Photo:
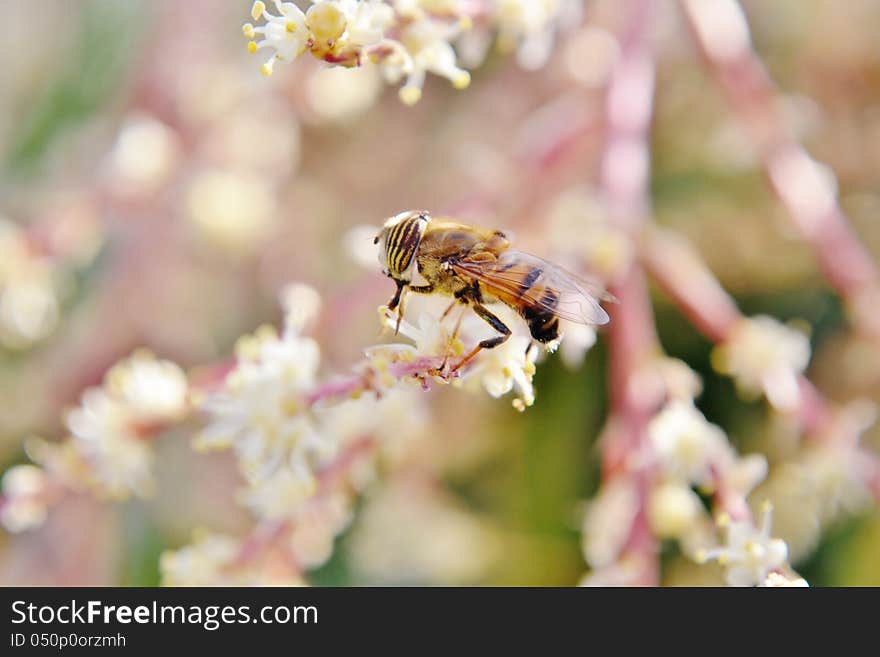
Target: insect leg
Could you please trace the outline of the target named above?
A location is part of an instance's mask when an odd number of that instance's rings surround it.
[[[454,344],[458,337],[463,318],[467,308],[466,306],[462,306],[453,332],[449,341],[449,345],[450,347]],[[450,349],[448,346],[442,363],[438,369],[442,372],[446,367],[450,354]],[[454,301],[444,313],[444,317],[458,302],[458,301]]]
[[[481,350],[494,348],[503,343],[510,337],[511,333],[510,329],[498,318],[487,309],[479,303],[473,302],[472,307],[475,313],[502,335],[482,341],[467,354],[463,357],[461,361],[452,368],[451,372],[453,373],[472,360]]]
[[[388,305],[389,310],[395,310],[399,303],[401,298],[402,292],[405,286],[403,282],[395,280],[397,287],[396,291],[394,295]]]
[[[453,300],[445,310],[442,314],[439,320],[441,323],[447,317],[457,302],[457,300]]]
[[[394,280],[398,287],[392,301],[388,304],[388,308],[392,311],[399,307],[397,314],[397,320],[395,330],[395,335],[399,334],[399,327],[404,315],[404,304],[405,292],[413,292],[423,294],[430,294],[434,289],[434,285],[410,286],[401,281]]]
[[[403,293],[401,296],[399,306],[397,312],[397,320],[395,326],[395,335],[399,334],[400,325],[404,316],[405,311],[404,307],[407,289],[409,288],[405,287],[403,289]]]

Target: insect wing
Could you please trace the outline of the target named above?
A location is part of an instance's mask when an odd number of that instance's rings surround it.
[[[598,288],[595,294],[588,289],[594,287],[591,283],[580,280],[557,265],[523,252],[509,250],[504,252],[496,259],[464,258],[451,263],[457,273],[481,282],[491,292],[496,292],[499,296],[519,299],[531,306],[542,309],[559,317],[576,323],[601,325],[609,322],[609,316],[599,304],[597,298],[607,298]]]

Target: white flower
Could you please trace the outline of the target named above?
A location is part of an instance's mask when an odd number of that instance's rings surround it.
[[[505,342],[491,349],[484,349],[475,357],[473,366],[464,375],[480,382],[485,390],[492,396],[497,398],[514,391],[518,394],[513,404],[519,411],[535,402],[535,392],[532,382],[538,350],[533,346],[530,337],[523,335],[511,335]],[[471,334],[483,328],[479,325],[482,321],[466,315],[455,338],[447,326],[430,312],[419,313],[418,328],[402,319],[399,332],[416,343],[415,348],[404,345],[389,345],[394,349],[412,359],[418,355],[452,359],[463,355],[465,351],[464,341],[477,341]],[[380,318],[387,327],[394,328],[397,324],[397,316],[384,307],[380,311]]]
[[[326,67],[315,70],[308,79],[306,85],[308,104],[315,119],[333,123],[344,124],[360,116],[375,104],[383,88],[383,82],[380,69],[370,62],[358,68]],[[379,231],[371,228],[372,232],[367,239],[367,244],[372,245],[373,238]],[[375,262],[375,255],[372,255],[371,263]]]
[[[206,395],[199,404],[210,420],[195,441],[197,449],[216,449],[233,448],[248,486],[240,495],[243,504],[262,517],[277,518],[291,514],[316,491],[315,471],[336,453],[338,446],[336,437],[319,429],[308,405],[307,395],[314,388],[320,357],[318,342],[300,334],[300,328],[314,318],[320,308],[320,299],[316,291],[308,286],[297,284],[288,287],[281,293],[286,312],[285,329],[280,337],[272,327],[262,327],[254,335],[241,338],[236,349],[237,363],[220,390]]]
[[[83,393],[80,406],[67,413],[66,422],[77,452],[88,466],[89,483],[112,498],[123,499],[132,493],[142,496],[150,495],[154,487],[152,471],[153,453],[148,441],[140,439],[134,432],[133,418],[125,404],[112,397],[102,388],[90,388]]]
[[[481,582],[503,548],[499,538],[486,522],[464,508],[452,497],[443,493],[441,488],[427,485],[405,477],[391,482],[366,499],[350,540],[350,563],[362,577],[388,585],[405,585],[417,582],[443,585]]]
[[[405,82],[399,93],[401,100],[408,105],[416,103],[421,97],[426,73],[429,72],[448,79],[456,89],[463,89],[469,86],[471,78],[469,73],[458,66],[455,52],[450,42],[460,33],[460,25],[427,19],[411,23],[404,31],[400,39],[409,56],[396,60],[392,59],[383,64],[386,76],[391,81],[395,81],[401,77],[406,76]]]
[[[99,495],[122,500],[132,495],[149,496],[154,491],[152,436],[169,424],[182,420],[188,412],[188,383],[185,373],[174,363],[158,359],[146,350],[141,350],[113,366],[106,374],[102,387],[90,387],[82,393],[80,405],[66,412],[65,423],[70,434],[68,440],[52,445],[38,439],[28,440],[27,451],[33,460],[43,465],[54,486],[61,486],[77,490],[86,485]],[[47,503],[44,495],[40,503]]]
[[[198,240],[226,254],[237,257],[251,254],[271,235],[277,221],[277,200],[273,186],[264,178],[253,172],[209,168],[197,173],[189,183],[184,196],[185,211],[189,226]]]
[[[131,494],[147,496],[153,493],[154,484],[152,471],[153,451],[148,436],[164,425],[183,419],[188,409],[186,376],[178,366],[170,361],[158,360],[149,351],[141,350],[117,364],[107,372],[102,387],[89,388],[83,393],[80,406],[68,412],[65,423],[71,434],[71,454],[66,457],[62,454],[56,455],[58,462],[75,463],[70,457],[75,455],[83,467],[63,469],[76,479],[83,479],[100,493],[120,500]]]
[[[597,336],[595,328],[592,326],[561,320],[561,334],[563,338],[560,344],[560,356],[565,365],[574,370],[581,365],[587,352],[596,342]]]
[[[735,328],[725,343],[717,347],[713,353],[713,364],[718,371],[734,377],[740,390],[747,394],[764,394],[772,405],[781,410],[791,410],[800,402],[798,375],[804,371],[810,359],[810,346],[808,337],[768,316],[759,316],[742,320]]]
[[[648,430],[653,449],[664,470],[671,475],[679,477],[690,484],[707,485],[712,481],[712,466],[730,460],[731,448],[723,431],[718,427],[708,422],[704,416],[691,403],[683,401],[672,401],[650,421]]]
[[[478,376],[483,386],[490,395],[497,398],[515,390],[518,396],[513,402],[514,407],[521,411],[535,403],[535,394],[532,382],[535,371],[535,362],[538,350],[532,346],[531,341],[528,337],[514,335],[497,347],[482,352],[474,369],[474,376]]]
[[[666,482],[654,488],[651,494],[648,509],[648,515],[652,529],[657,536],[664,538],[676,538],[684,536],[691,530],[703,514],[703,506],[698,496],[687,486],[680,483]]]
[[[409,105],[419,101],[426,72],[448,78],[459,90],[468,87],[471,75],[457,65],[456,54],[451,42],[471,23],[469,17],[453,4],[442,11],[431,11],[437,7],[421,7],[421,3],[398,0],[391,5],[381,0],[316,0],[304,15],[293,3],[282,3],[275,0],[280,15],[269,14],[263,1],[255,2],[252,9],[253,20],[265,19],[266,23],[258,27],[248,23],[243,26],[244,35],[251,40],[247,46],[252,53],[267,47],[275,52],[261,69],[265,75],[271,74],[276,60],[292,61],[308,49],[314,57],[335,66],[354,67],[373,61],[381,66],[387,79],[394,82],[406,76],[406,82],[400,93],[401,99]],[[399,33],[396,39],[386,37],[395,30]],[[253,40],[259,35],[263,37],[260,41]]]
[[[274,520],[288,516],[316,492],[316,482],[311,466],[303,460],[278,465],[266,476],[252,481],[250,486],[240,492],[239,497],[241,503],[259,517]]]
[[[301,335],[290,325],[281,337],[270,327],[263,327],[255,334],[241,339],[237,347],[237,366],[228,376],[222,389],[205,397],[200,406],[208,414],[209,423],[196,440],[196,447],[203,449],[235,447],[243,473],[251,483],[258,483],[271,476],[280,468],[289,468],[291,473],[305,477],[304,486],[310,486],[310,467],[303,468],[302,463],[313,464],[333,453],[334,447],[316,432],[307,411],[304,395],[313,387],[319,362],[319,347],[314,340]]]
[[[375,44],[382,40],[386,32],[391,26],[394,20],[394,12],[393,8],[381,0],[337,0],[337,4],[346,17],[347,28],[345,37],[349,46],[362,47]]]
[[[394,21],[394,14],[392,8],[380,0],[333,0],[315,1],[305,14],[293,3],[273,0],[279,15],[269,13],[264,2],[258,0],[253,6],[251,14],[254,20],[265,19],[265,24],[256,27],[248,22],[243,27],[243,33],[249,39],[248,50],[253,53],[265,47],[275,52],[263,65],[261,70],[264,75],[271,75],[276,60],[291,62],[308,49],[315,57],[331,63],[346,66],[356,66],[361,64],[362,49],[380,42]],[[261,35],[262,39],[258,41],[252,40]]]
[[[639,580],[644,577],[645,570],[650,567],[640,555],[626,554],[619,560],[593,570],[582,577],[577,586],[582,587],[630,587],[645,583]]]
[[[127,119],[117,138],[109,159],[116,186],[131,192],[152,193],[165,183],[173,171],[179,155],[180,147],[176,133],[166,125],[150,115],[136,114]]]
[[[224,581],[223,569],[234,559],[239,549],[238,539],[223,535],[199,533],[192,544],[174,551],[165,551],[160,558],[160,568],[163,586],[214,586]]]
[[[353,517],[351,501],[348,495],[340,493],[319,497],[303,507],[296,515],[289,540],[289,545],[299,564],[306,569],[317,568],[327,561],[332,554],[336,536],[347,528]]]
[[[500,47],[509,49],[516,46],[520,65],[528,69],[537,69],[544,65],[548,58],[555,40],[557,29],[567,27],[576,27],[580,22],[580,16],[582,9],[582,0],[494,0],[493,5],[494,10],[493,18],[498,27]]]
[[[311,286],[299,283],[286,285],[280,294],[281,305],[285,313],[285,325],[294,331],[301,331],[318,317],[321,307],[321,299],[319,293]]]
[[[638,510],[639,502],[635,484],[629,477],[619,476],[604,483],[598,493],[588,504],[582,528],[582,548],[586,562],[594,569],[602,569],[615,563],[619,558]]]
[[[252,7],[251,14],[254,20],[265,19],[265,25],[255,27],[247,22],[243,27],[243,33],[249,39],[248,50],[253,53],[264,48],[274,51],[271,57],[262,65],[261,72],[267,76],[271,74],[276,60],[291,62],[305,50],[310,34],[306,24],[306,16],[294,3],[274,0],[279,16],[269,13],[264,2],[257,0]],[[252,40],[258,35],[263,35],[259,42]]]
[[[768,465],[766,457],[761,454],[748,454],[739,458],[731,448],[732,459],[727,464],[727,468],[718,473],[722,480],[722,484],[728,492],[734,493],[745,499],[751,491],[767,477]]]
[[[268,555],[257,560],[253,558],[243,559],[243,546],[240,540],[230,536],[197,531],[192,543],[177,550],[167,550],[160,557],[160,571],[163,586],[290,586],[302,585],[302,580],[295,568],[283,559],[272,562]]]
[[[655,359],[654,365],[663,385],[665,395],[671,399],[692,402],[702,392],[702,382],[699,375],[683,361],[675,358],[662,356]]]
[[[360,439],[371,437],[377,440],[383,449],[393,454],[407,443],[421,434],[428,422],[423,398],[417,392],[399,388],[385,391],[378,399],[370,395],[344,400],[340,403],[318,409],[315,414],[322,433],[332,436],[334,441],[341,446],[348,445]]]
[[[41,468],[31,465],[18,465],[9,469],[4,473],[0,487],[2,494],[0,501],[0,522],[9,532],[20,532],[37,527],[45,521],[47,514],[46,490],[48,483],[46,475]]]
[[[761,585],[766,581],[770,573],[785,566],[788,558],[788,548],[784,540],[771,538],[772,506],[767,502],[763,507],[761,527],[757,528],[749,521],[727,521],[727,540],[725,546],[706,551],[698,555],[698,561],[714,560],[727,569],[726,580],[730,586],[754,586]]]
[[[24,232],[14,223],[0,216],[0,344],[10,349],[21,349],[26,348],[48,336],[57,325],[59,314],[59,303],[55,279],[58,273],[49,259],[35,255]]]
[[[47,337],[57,325],[59,313],[59,303],[52,279],[52,272],[47,263],[35,262],[21,277],[8,283],[0,292],[0,340],[5,346],[15,349],[25,348]]]
[[[409,348],[413,355],[435,356],[460,355],[465,351],[460,338],[452,339],[452,332],[433,314],[426,312],[419,313],[416,327],[405,319],[400,320],[398,326],[398,315],[384,306],[379,309],[380,319],[387,329],[398,330],[400,334],[412,340],[415,344],[415,348]],[[405,345],[395,345],[395,347],[405,347]]]
[[[114,366],[106,375],[105,388],[124,405],[136,421],[141,421],[146,423],[175,421],[183,417],[187,410],[188,385],[186,375],[180,367],[171,361],[157,359],[147,351],[138,350],[131,357]]]
[[[789,576],[778,572],[770,572],[767,576],[761,586],[768,587],[809,587],[809,585],[805,579],[793,574]]]
[[[547,60],[559,30],[580,24],[582,0],[495,0],[482,9],[465,0],[314,0],[305,14],[293,4],[273,0],[279,15],[269,13],[264,2],[259,0],[252,5],[253,20],[265,20],[264,24],[256,27],[250,23],[243,25],[243,33],[249,39],[248,50],[253,53],[265,48],[273,52],[261,69],[265,75],[271,75],[276,60],[291,62],[307,50],[312,56],[334,66],[357,67],[369,62],[379,64],[389,82],[395,83],[404,78],[405,82],[399,93],[402,102],[413,104],[420,100],[426,72],[445,77],[459,90],[470,84],[471,74],[460,66],[454,42],[474,61],[485,57],[493,28],[497,28],[501,46],[517,47],[519,63],[528,68],[538,68]],[[472,30],[476,15],[482,15],[485,24],[478,30]]]

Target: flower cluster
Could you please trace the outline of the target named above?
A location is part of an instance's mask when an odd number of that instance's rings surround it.
[[[130,357],[116,364],[106,373],[102,386],[89,388],[83,393],[80,405],[66,413],[65,424],[70,433],[68,439],[57,444],[40,441],[32,442],[29,450],[33,459],[42,465],[55,481],[71,488],[88,487],[98,495],[118,500],[125,499],[132,495],[149,496],[153,491],[153,450],[149,438],[164,427],[182,420],[189,412],[188,381],[182,369],[170,361],[158,359],[148,351],[138,350]]]
[[[318,566],[331,556],[335,536],[350,524],[353,496],[372,481],[377,453],[393,461],[402,444],[422,432],[426,421],[416,394],[432,383],[481,388],[496,398],[515,390],[514,406],[520,410],[535,402],[532,378],[538,353],[520,318],[505,308],[493,308],[516,332],[501,346],[483,352],[454,374],[452,369],[469,347],[483,338],[488,326],[461,304],[454,313],[442,313],[450,300],[426,297],[408,303],[409,315],[418,317],[416,325],[381,306],[380,322],[415,342],[376,345],[365,350],[366,358],[348,378],[319,382],[320,346],[307,332],[320,310],[320,296],[308,286],[291,285],[281,293],[286,325],[280,334],[269,325],[238,341],[235,364],[218,387],[201,392],[195,402],[208,421],[194,442],[197,449],[233,449],[245,483],[238,500],[261,521],[277,528],[262,550],[267,554],[280,550],[297,572]],[[166,583],[202,582],[226,580],[229,568],[236,568],[246,545],[235,548],[229,538],[214,536],[165,555],[161,563]],[[196,579],[186,578],[186,564],[198,562]]]
[[[318,380],[321,347],[305,333],[320,311],[320,298],[315,290],[305,285],[290,285],[281,294],[286,321],[282,333],[267,325],[240,339],[236,349],[236,363],[217,389],[205,391],[196,401],[208,421],[195,440],[197,450],[232,449],[246,484],[237,499],[261,521],[277,527],[269,552],[283,554],[288,566],[296,563],[295,572],[321,565],[332,553],[334,539],[350,522],[353,495],[372,480],[376,451],[393,453],[397,444],[420,432],[425,421],[413,392],[400,387],[394,377],[383,385],[368,363],[348,379],[321,384]],[[207,573],[237,569],[238,552],[227,538],[214,537],[166,554],[162,563],[164,582],[182,583],[187,564],[196,559]]]
[[[793,410],[799,402],[799,389],[797,376],[805,370],[810,358],[810,346],[808,337],[797,330],[784,325],[769,316],[759,316],[741,320],[726,341],[713,351],[713,364],[717,370],[734,378],[740,391],[747,395],[764,395],[775,408],[785,411]]]
[[[23,231],[10,221],[0,218],[0,344],[7,348],[20,349],[28,347],[49,335],[55,327],[59,316],[58,276],[50,260],[35,254]]]
[[[0,215],[0,347],[12,350],[25,350],[46,339],[57,328],[64,302],[70,297],[74,287],[74,274],[91,263],[99,250],[104,237],[92,200],[73,193],[64,193],[49,203],[45,219],[22,226]]]
[[[628,558],[626,548],[640,507],[645,509],[647,527],[654,537],[677,540],[683,553],[698,563],[715,560],[727,568],[727,582],[732,585],[764,585],[769,575],[792,572],[787,564],[788,550],[785,541],[770,538],[770,510],[766,505],[760,529],[754,527],[746,500],[750,492],[767,477],[768,463],[761,454],[738,455],[721,428],[709,422],[694,404],[693,397],[699,393],[699,385],[694,385],[695,374],[686,375],[677,360],[661,359],[649,369],[659,374],[667,394],[667,400],[647,425],[647,441],[642,452],[630,456],[621,471],[607,478],[594,500],[588,505],[583,527],[583,548],[586,560],[595,571],[583,583],[609,583],[609,578],[640,575],[636,567],[624,568]],[[712,498],[719,519],[714,523],[696,491]],[[717,547],[717,528],[727,529],[726,542],[723,547]],[[646,485],[642,488],[635,474],[646,473]]]
[[[202,530],[195,532],[193,543],[178,550],[163,553],[160,560],[160,567],[163,577],[163,584],[167,586],[232,586],[299,585],[303,583],[297,569],[285,563],[282,555],[275,559],[263,559],[257,562],[241,558],[245,547],[240,540],[232,536],[215,534]]]
[[[656,536],[680,540],[684,553],[693,556],[711,536],[709,518],[693,487],[704,494],[713,496],[717,506],[741,517],[748,516],[748,511],[745,500],[750,492],[766,477],[768,468],[766,460],[761,454],[738,455],[720,427],[708,422],[692,403],[678,400],[669,402],[650,422],[648,430],[653,456],[656,460],[656,481],[651,490],[648,511],[650,525]]]
[[[45,521],[47,515],[48,499],[51,486],[48,478],[41,468],[28,464],[22,464],[11,468],[5,472],[0,483],[0,524],[11,532],[20,532],[39,526]]]
[[[497,30],[499,48],[503,50],[516,49],[518,62],[525,68],[534,69],[541,67],[550,56],[557,33],[580,23],[583,6],[582,0],[492,0],[490,10],[491,20]]]
[[[332,456],[336,446],[319,433],[307,411],[306,393],[314,386],[320,354],[318,345],[313,339],[303,336],[292,322],[288,322],[281,336],[271,326],[265,326],[252,335],[240,339],[236,348],[236,366],[229,374],[220,390],[207,394],[198,404],[210,421],[196,439],[196,447],[204,450],[234,448],[245,479],[251,484],[264,485],[271,480],[277,504],[282,508],[312,493],[315,484],[312,472],[316,464]]]
[[[405,319],[398,320],[397,315],[384,307],[380,308],[380,319],[389,330],[397,330],[416,344],[410,345],[396,343],[372,348],[367,353],[383,368],[386,361],[407,363],[422,358],[440,362],[442,367],[433,374],[432,379],[440,383],[477,381],[495,399],[515,391],[514,407],[521,411],[535,402],[535,392],[532,383],[538,351],[523,326],[520,319],[503,307],[492,307],[494,311],[517,332],[501,345],[479,354],[465,370],[457,372],[458,377],[451,380],[442,368],[443,363],[450,369],[478,340],[485,328],[482,321],[462,305],[456,313],[459,317],[443,318],[440,308],[449,304],[449,300],[428,300],[419,304],[418,327]]]
[[[529,67],[538,67],[546,60],[559,27],[579,22],[582,0],[422,0],[313,0],[305,13],[293,2],[273,1],[277,13],[271,13],[264,2],[256,0],[250,14],[259,24],[245,23],[243,29],[251,53],[269,49],[271,54],[261,67],[263,75],[271,75],[276,61],[291,62],[306,52],[331,65],[350,68],[370,64],[378,65],[389,84],[402,83],[399,93],[402,102],[411,105],[419,101],[427,72],[448,79],[456,89],[463,89],[470,85],[471,74],[460,66],[454,44],[461,41],[461,47],[476,64],[484,58],[493,31],[497,31],[500,46],[507,49],[518,48],[520,62]]]

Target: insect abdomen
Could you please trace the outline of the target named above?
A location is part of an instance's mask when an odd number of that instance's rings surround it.
[[[551,342],[559,337],[559,322],[557,317],[550,312],[532,308],[533,307],[524,307],[522,314],[528,325],[532,337],[539,342],[544,343]]]
[[[552,310],[559,304],[559,294],[551,288],[545,288],[540,298],[541,302],[541,307],[528,304],[519,305],[518,310],[521,316],[526,320],[532,337],[537,341],[543,343],[551,342],[559,337],[559,322]],[[540,267],[534,267],[522,280],[518,293],[520,297],[526,295],[538,282],[543,272]]]

